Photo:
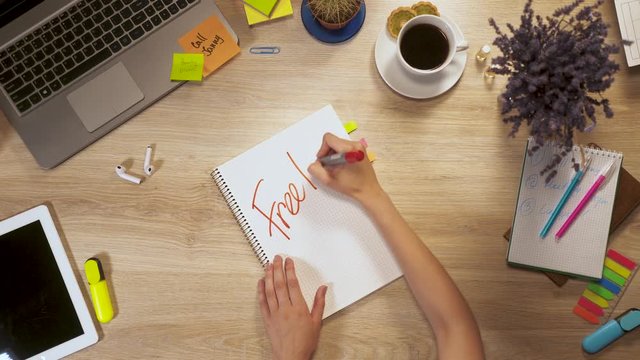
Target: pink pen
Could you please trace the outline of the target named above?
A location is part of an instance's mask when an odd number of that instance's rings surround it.
[[[564,234],[575,220],[580,213],[586,206],[589,201],[603,183],[613,168],[615,160],[602,170],[594,183],[567,219],[562,226],[555,235],[555,239],[559,240]]]

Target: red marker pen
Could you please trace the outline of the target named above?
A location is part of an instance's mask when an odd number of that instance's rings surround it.
[[[319,159],[320,163],[324,166],[333,166],[345,164],[355,163],[360,161],[364,159],[365,155],[363,151],[349,151],[351,152],[338,153],[326,156]]]

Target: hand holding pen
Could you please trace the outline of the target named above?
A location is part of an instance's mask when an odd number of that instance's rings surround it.
[[[365,156],[364,151],[360,150],[350,151],[341,153],[337,153],[319,158],[318,161],[324,166],[335,166],[355,163],[363,160]]]
[[[383,192],[379,184],[372,166],[366,159],[365,147],[361,143],[340,138],[330,133],[326,133],[323,138],[320,149],[316,155],[318,159],[309,166],[308,170],[311,175],[325,185],[337,191],[354,198],[361,203],[382,193]],[[347,163],[344,165],[328,164],[328,161],[335,155],[332,161]],[[362,154],[345,155],[353,152]],[[348,160],[352,155],[354,159]],[[323,165],[323,161],[328,165]],[[342,160],[335,160],[338,159],[345,158]]]
[[[591,161],[591,157],[588,157],[586,161],[575,174],[572,180],[562,196],[555,209],[554,209],[547,222],[539,234],[540,238],[544,238],[547,234],[562,209],[571,195],[573,191],[582,178],[584,174],[588,171]]]
[[[608,166],[604,168],[598,176],[594,183],[568,218],[562,226],[555,235],[556,240],[559,240],[566,232],[581,212],[586,206],[589,201],[597,191],[604,182],[607,176],[609,176],[614,167],[615,161],[614,159]]]

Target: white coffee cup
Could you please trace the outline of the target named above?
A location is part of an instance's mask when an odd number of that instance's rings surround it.
[[[437,73],[446,67],[453,59],[456,53],[468,49],[468,43],[465,41],[457,42],[459,41],[456,37],[451,24],[441,17],[432,15],[419,15],[408,20],[398,34],[396,47],[398,57],[403,67],[412,73],[420,75]],[[419,24],[429,24],[438,28],[445,36],[448,42],[449,51],[443,63],[432,69],[421,69],[411,66],[403,57],[401,51],[401,44],[404,37],[408,30]]]

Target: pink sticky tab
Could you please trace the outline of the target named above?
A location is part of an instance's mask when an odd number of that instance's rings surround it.
[[[365,138],[361,138],[359,141],[362,146],[366,149],[368,146],[368,144]]]
[[[609,249],[607,253],[607,257],[608,257],[616,262],[621,265],[630,270],[634,270],[637,265],[635,262],[629,259],[616,251],[612,249]]]
[[[593,314],[600,317],[604,315],[604,310],[586,298],[585,297],[581,297],[578,302],[578,305],[589,311]]]

